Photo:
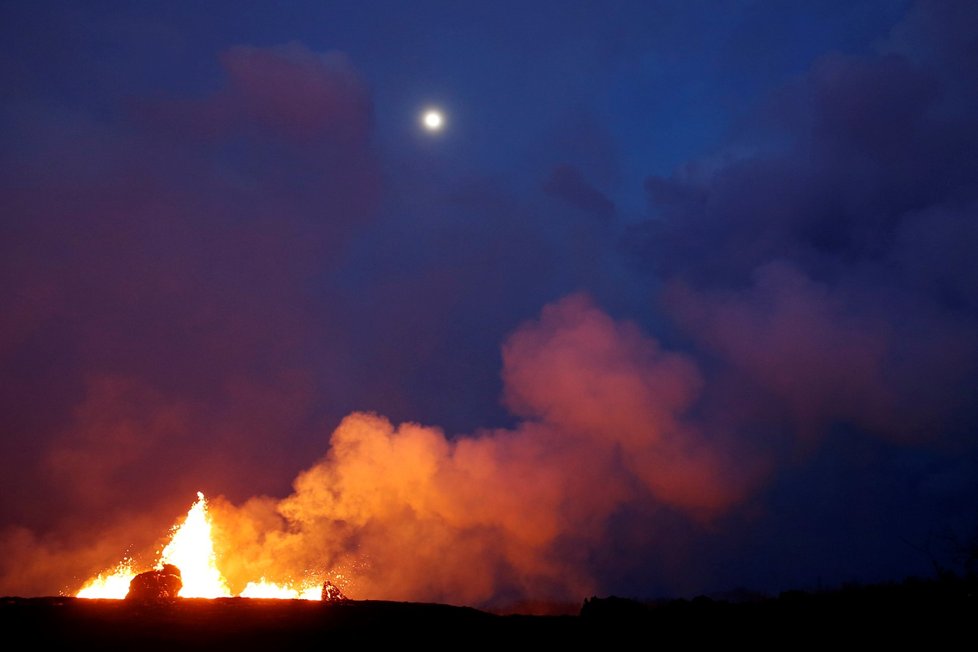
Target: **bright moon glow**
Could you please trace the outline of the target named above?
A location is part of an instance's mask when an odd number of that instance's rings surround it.
[[[444,121],[443,115],[438,110],[428,110],[423,115],[422,121],[426,129],[430,131],[437,131],[442,128]]]

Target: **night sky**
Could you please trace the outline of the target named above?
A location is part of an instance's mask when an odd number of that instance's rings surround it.
[[[147,554],[200,490],[214,499],[214,515],[238,557],[227,575],[341,567],[359,575],[348,596],[490,605],[529,599],[578,601],[586,595],[685,596],[743,588],[767,592],[932,575],[936,564],[960,570],[957,543],[978,535],[978,3],[958,1],[509,2],[189,2],[3,2],[0,13],[0,595],[57,595],[128,554]],[[432,105],[445,112],[442,131],[423,130],[420,113]]]

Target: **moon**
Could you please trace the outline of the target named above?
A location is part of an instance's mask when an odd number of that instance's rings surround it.
[[[421,120],[425,129],[432,132],[440,131],[444,125],[444,115],[438,109],[428,109],[423,112]]]

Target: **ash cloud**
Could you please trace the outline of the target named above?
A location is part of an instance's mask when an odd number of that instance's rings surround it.
[[[825,55],[804,75],[775,92],[765,104],[762,121],[749,128],[757,145],[752,150],[688,163],[670,176],[648,178],[646,186],[653,218],[630,230],[632,258],[666,280],[662,305],[696,347],[719,359],[727,372],[755,385],[774,410],[787,413],[794,431],[824,432],[830,424],[842,422],[895,439],[962,439],[961,423],[975,417],[966,397],[976,380],[976,274],[967,252],[974,249],[978,188],[978,128],[975,99],[948,77],[947,56],[963,62],[974,47],[952,38],[946,45],[934,39],[933,22],[965,9],[954,3],[922,3],[901,25],[883,55]],[[912,51],[899,50],[910,41],[916,45]]]
[[[960,21],[975,18],[974,6],[965,2],[918,2],[874,55],[822,55],[808,70],[770,93],[727,149],[683,164],[672,173],[646,179],[650,218],[628,229],[623,243],[635,266],[662,284],[658,304],[672,320],[672,337],[705,368],[702,417],[714,427],[733,428],[740,443],[751,442],[769,453],[772,464],[765,486],[745,504],[740,523],[728,523],[727,536],[767,556],[756,572],[780,583],[815,584],[816,574],[797,567],[796,554],[823,568],[869,578],[928,572],[925,557],[893,542],[903,539],[927,548],[938,534],[973,530],[974,482],[936,494],[923,489],[933,477],[960,473],[956,459],[973,469],[977,415],[972,397],[978,384],[978,313],[975,302],[978,279],[973,261],[978,220],[978,102],[964,70],[973,70],[978,43],[961,33]],[[831,551],[848,550],[845,562]],[[730,558],[714,549],[715,560]],[[759,543],[764,537],[782,544]]]
[[[470,436],[447,437],[440,429],[409,423],[396,426],[378,414],[358,413],[347,416],[332,435],[327,457],[297,477],[292,495],[278,503],[264,498],[236,508],[225,503],[214,510],[228,556],[236,558],[228,580],[241,585],[255,572],[267,577],[295,577],[310,568],[359,568],[348,591],[357,595],[495,605],[522,596],[568,600],[597,588],[585,560],[607,544],[611,517],[630,504],[657,505],[705,524],[740,502],[759,471],[759,461],[736,455],[731,443],[702,433],[688,414],[703,385],[696,363],[682,354],[666,351],[631,323],[614,321],[584,295],[575,295],[545,307],[539,319],[522,325],[503,345],[505,401],[523,420],[513,429],[482,431]]]

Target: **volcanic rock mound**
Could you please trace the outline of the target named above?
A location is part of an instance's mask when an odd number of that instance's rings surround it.
[[[180,571],[176,566],[169,564],[164,564],[161,569],[146,572],[136,575],[130,583],[129,591],[125,597],[129,600],[159,600],[176,598],[183,585]]]
[[[322,601],[327,602],[347,601],[349,599],[341,592],[339,588],[334,585],[328,580],[326,580],[323,586],[321,597]]]

